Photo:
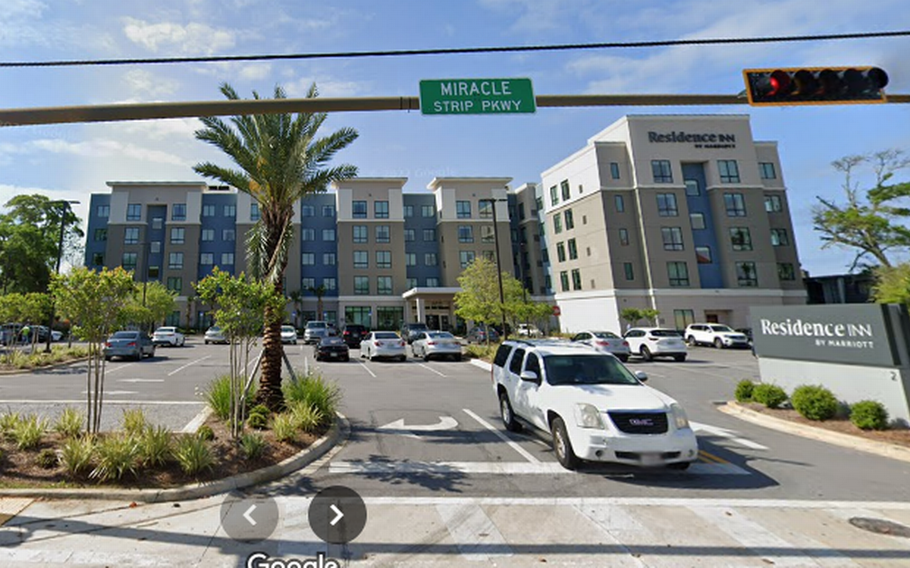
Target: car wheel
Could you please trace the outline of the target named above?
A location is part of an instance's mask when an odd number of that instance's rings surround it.
[[[401,362],[405,362],[407,361],[407,357],[406,355],[402,355],[398,357],[398,361]]]
[[[686,359],[686,355],[684,354],[680,354],[682,355],[678,355],[674,356],[674,360],[677,362],[684,362]]]
[[[500,392],[499,400],[500,404],[500,410],[501,418],[506,429],[511,432],[518,432],[522,430],[522,426],[515,418],[508,396],[506,392]]]
[[[723,347],[723,343],[721,339],[719,338],[715,338],[714,343],[714,347],[718,349],[722,349]]]
[[[108,362],[112,361],[112,357],[110,356],[105,356],[104,359]]]
[[[211,343],[207,340],[204,341],[205,345],[209,345]]]
[[[555,417],[552,422],[552,439],[554,451],[559,462],[563,467],[569,470],[575,470],[579,461],[571,445],[564,422],[560,417]]]
[[[621,355],[623,356],[618,356],[619,360],[623,363],[627,363],[629,359],[629,356],[627,355]]]
[[[673,470],[683,471],[687,470],[690,466],[692,462],[675,462],[677,463],[668,464],[666,468]]]
[[[458,355],[454,356],[454,361],[459,362],[463,361],[462,360],[462,356],[461,355]]]
[[[425,351],[422,358],[424,362],[428,362],[430,361],[430,357],[429,356]]]
[[[687,339],[687,342],[689,346],[696,346],[697,344],[696,340],[695,340],[694,336],[690,335]]]
[[[651,361],[653,360],[653,356],[648,347],[646,346],[642,346],[640,350],[640,353],[642,357],[645,361]]]

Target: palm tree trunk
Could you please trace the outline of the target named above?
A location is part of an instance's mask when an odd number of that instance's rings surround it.
[[[258,393],[258,403],[266,405],[272,412],[281,412],[284,408],[283,394],[281,388],[282,376],[283,346],[281,340],[281,321],[267,308],[266,321],[272,321],[266,328],[263,340],[263,348],[264,352],[261,366],[260,387]]]

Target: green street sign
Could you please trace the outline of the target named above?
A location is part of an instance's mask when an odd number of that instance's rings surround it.
[[[526,78],[506,78],[504,79],[458,79],[424,80],[420,81],[420,106],[422,114],[500,114],[533,113],[537,110],[531,80]]]

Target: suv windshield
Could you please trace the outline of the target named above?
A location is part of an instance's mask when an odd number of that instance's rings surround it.
[[[407,329],[414,331],[421,330],[427,330],[428,328],[427,324],[421,323],[413,323],[411,324],[407,324]]]
[[[326,323],[324,322],[308,322],[306,328],[311,329],[320,328],[318,329],[326,328]]]
[[[635,385],[640,383],[635,376],[613,357],[596,355],[549,355],[544,358],[547,382],[553,386],[566,385],[599,384],[626,385]]]
[[[284,332],[296,332],[296,329],[292,326],[282,326],[281,330]]]
[[[718,332],[722,332],[726,333],[733,332],[733,329],[725,325],[711,325],[710,327],[712,331]]]
[[[399,337],[396,333],[392,332],[378,332],[373,335],[377,339],[399,339]]]

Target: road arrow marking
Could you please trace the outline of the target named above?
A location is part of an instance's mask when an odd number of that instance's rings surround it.
[[[458,425],[457,419],[449,416],[439,416],[439,423],[427,425],[417,425],[405,426],[405,420],[401,419],[377,428],[385,433],[393,433],[415,438],[419,438],[414,432],[429,432],[455,429]]]
[[[345,515],[333,504],[329,507],[336,515],[334,519],[330,521],[330,525],[334,527]]]
[[[690,425],[693,430],[697,432],[703,432],[710,435],[714,435],[731,441],[737,443],[750,449],[759,450],[767,450],[770,448],[747,439],[739,437],[738,433],[732,430],[690,421]]]
[[[243,514],[243,518],[247,520],[252,526],[256,526],[257,522],[252,518],[251,513],[256,509],[256,505],[251,505],[249,509]]]

